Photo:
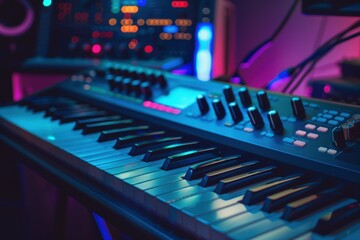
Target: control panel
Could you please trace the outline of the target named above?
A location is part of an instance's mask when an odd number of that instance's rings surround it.
[[[121,108],[130,114],[140,115],[149,120],[199,136],[220,143],[224,143],[236,148],[293,165],[311,169],[322,167],[319,171],[328,174],[332,174],[345,179],[357,179],[360,168],[358,157],[360,153],[360,108],[355,106],[275,93],[263,90],[214,82],[201,82],[194,78],[176,75],[160,71],[126,65],[116,65],[109,62],[101,68],[72,76],[70,80],[62,84],[61,88],[67,91],[74,92],[82,97],[91,96],[92,101],[97,99],[108,103],[107,107]]]

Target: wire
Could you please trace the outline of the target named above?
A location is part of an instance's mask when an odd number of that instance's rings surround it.
[[[360,26],[360,20],[359,20],[331,38],[322,45],[312,54],[301,62],[296,66],[289,69],[294,69],[292,77],[285,86],[282,90],[283,93],[287,92],[287,91],[301,73],[304,67],[309,63],[317,58],[317,57],[327,53],[332,48],[331,45],[335,40],[335,43],[345,35],[351,31],[355,29]]]
[[[310,66],[307,70],[303,75],[296,83],[291,89],[289,92],[291,94],[297,89],[304,80],[308,74],[312,71],[318,62],[320,60],[336,46],[342,43],[352,39],[356,37],[360,36],[360,32],[358,32],[353,34],[338,40],[338,41],[335,42],[328,47],[326,52],[319,56],[314,60],[313,61]]]
[[[254,60],[256,58],[264,51],[271,46],[271,44],[274,40],[281,32],[285,26],[295,10],[297,5],[300,1],[301,0],[294,0],[293,3],[284,18],[274,32],[269,38],[265,40],[260,43],[254,48],[241,60],[237,66],[236,70],[237,72],[241,65],[249,67],[249,66]]]

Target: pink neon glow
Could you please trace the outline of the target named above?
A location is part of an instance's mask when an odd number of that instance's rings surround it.
[[[98,54],[101,53],[102,49],[101,45],[97,44],[95,44],[91,47],[93,48],[91,49],[94,54]]]
[[[19,73],[13,73],[12,76],[13,94],[13,99],[14,101],[18,101],[22,99],[23,98],[23,94],[21,84],[21,78]]]
[[[330,93],[331,91],[331,86],[327,84],[326,84],[323,89],[324,92],[326,93]]]
[[[272,42],[269,42],[267,43],[257,50],[255,54],[249,59],[248,60],[247,62],[241,64],[241,67],[244,68],[249,68],[256,59],[261,55],[269,48],[272,46]]]
[[[164,112],[170,113],[176,115],[181,113],[181,110],[170,107],[160,104],[150,101],[144,101],[143,104],[144,107],[153,109]]]

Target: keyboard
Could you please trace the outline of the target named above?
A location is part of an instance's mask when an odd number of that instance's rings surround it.
[[[94,184],[100,191],[99,196],[111,196],[119,206],[125,206],[135,215],[145,216],[149,224],[155,224],[163,235],[154,232],[154,236],[162,238],[171,237],[209,239],[358,239],[360,235],[360,107],[269,92],[263,90],[215,82],[202,82],[191,77],[175,75],[162,71],[122,64],[107,63],[74,75],[65,81],[17,103],[0,108],[0,125],[2,140],[6,139],[43,157],[43,161],[70,172]]]

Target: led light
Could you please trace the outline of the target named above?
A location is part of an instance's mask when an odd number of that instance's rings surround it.
[[[93,54],[97,54],[101,53],[102,49],[101,45],[99,44],[94,44],[91,49],[91,50]]]
[[[114,18],[110,18],[108,22],[110,26],[113,26],[117,24],[117,20]]]
[[[323,88],[324,93],[330,93],[331,91],[331,86],[328,84],[326,84]]]
[[[153,52],[153,47],[151,45],[147,45],[146,47],[145,45],[144,51],[149,54]]]
[[[196,75],[199,80],[206,81],[210,80],[211,76],[212,64],[212,54],[213,46],[212,48],[213,40],[213,28],[212,24],[208,23],[200,23],[197,27],[196,35],[197,39],[196,40],[195,63]]]
[[[51,6],[52,2],[52,0],[43,0],[43,6],[46,7],[47,7]]]

